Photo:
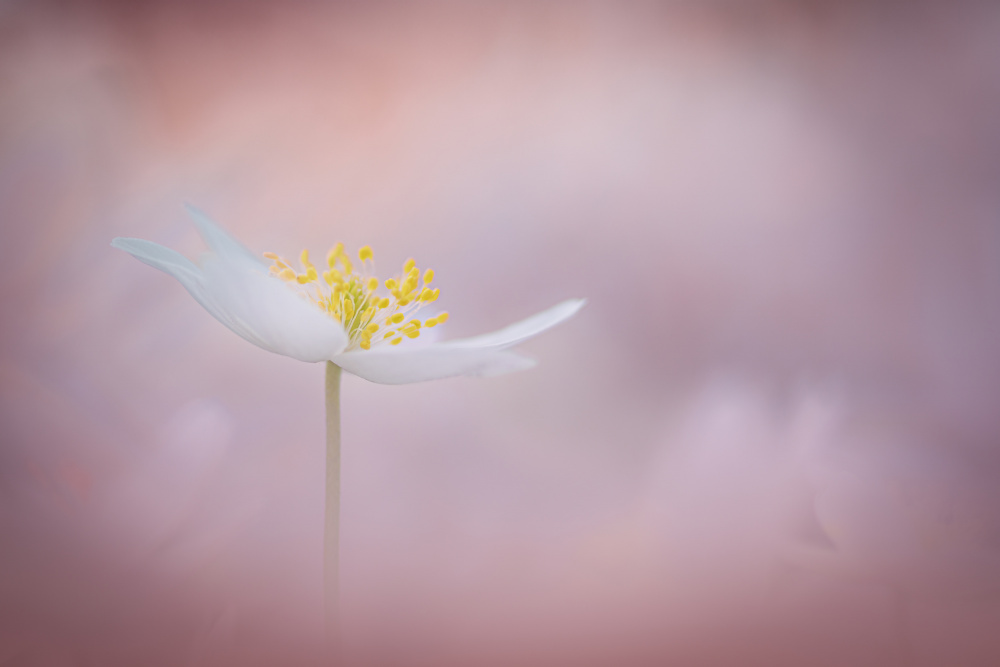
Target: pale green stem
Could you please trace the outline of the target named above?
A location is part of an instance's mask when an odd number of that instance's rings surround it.
[[[334,649],[338,641],[339,591],[339,535],[340,513],[340,393],[341,368],[331,362],[327,362],[325,387],[326,395],[326,489],[324,543],[324,596],[327,642]]]

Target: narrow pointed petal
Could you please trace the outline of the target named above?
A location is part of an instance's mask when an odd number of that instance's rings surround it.
[[[571,299],[560,303],[546,310],[494,332],[470,338],[451,341],[445,344],[450,347],[502,349],[516,345],[539,334],[571,317],[585,305],[586,299]]]
[[[375,383],[386,384],[407,384],[456,376],[489,377],[526,369],[535,365],[534,360],[506,350],[467,348],[458,348],[444,344],[409,350],[394,350],[354,351],[334,356],[331,360],[346,371]]]
[[[110,242],[113,247],[126,251],[141,262],[165,272],[182,282],[196,280],[201,273],[196,265],[178,252],[156,243],[140,239],[117,237]]]
[[[266,270],[267,265],[262,258],[256,255],[201,211],[190,204],[186,204],[185,208],[194,221],[199,233],[212,251],[225,260],[234,261],[246,261],[262,269]]]

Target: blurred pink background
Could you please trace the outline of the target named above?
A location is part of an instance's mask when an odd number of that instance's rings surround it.
[[[196,257],[204,248],[181,204],[201,207],[256,251],[323,253],[335,242],[372,245],[381,267],[397,267],[409,256],[436,270],[450,338],[489,331],[571,296],[590,299],[578,317],[522,347],[541,362],[532,371],[484,381],[460,379],[394,388],[345,377],[342,565],[345,660],[358,665],[1000,665],[1000,5],[992,3],[796,2],[26,2],[0,2],[0,229],[3,245],[0,374],[0,665],[322,665],[323,369],[258,350],[213,321],[176,282],[108,246],[115,235],[151,239]]]

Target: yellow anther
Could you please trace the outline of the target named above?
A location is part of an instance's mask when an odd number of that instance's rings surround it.
[[[420,275],[420,271],[417,267],[413,267],[407,274],[407,279],[415,283],[419,282]]]
[[[318,279],[318,275],[317,271],[314,266],[310,264],[307,270],[307,277],[309,282],[314,281]]]
[[[285,268],[278,273],[278,277],[282,279],[288,281],[293,280],[297,277],[295,271],[289,268]]]
[[[363,338],[360,342],[360,347],[365,350],[369,350],[371,346],[371,344],[370,339]]]
[[[403,307],[409,304],[410,303],[410,299],[400,298],[397,303],[398,306]]]
[[[434,292],[431,288],[424,287],[419,296],[419,300],[426,302],[432,300]]]
[[[309,282],[310,282],[310,277],[306,274],[300,274],[296,276],[296,279],[299,284],[305,284]]]
[[[398,287],[398,282],[394,279],[390,278],[383,283],[388,290],[393,291]]]
[[[385,339],[389,338],[393,336],[397,333],[395,330],[389,330],[384,334],[383,338]]]
[[[415,261],[412,257],[406,260],[403,266],[403,273],[408,274],[411,269],[415,267]]]
[[[379,282],[376,277],[370,277],[367,282],[367,288],[369,292],[374,292],[378,288]]]
[[[436,317],[439,323],[443,323],[447,321],[449,317],[449,315],[447,312],[443,312]]]
[[[310,262],[309,258],[309,254],[307,249],[303,249],[300,256],[300,259],[303,266],[308,269],[313,267],[314,265]]]
[[[390,305],[390,301],[391,300],[386,297],[384,297],[379,300],[378,304],[378,308],[383,309],[389,306]]]
[[[434,273],[433,269],[427,269],[424,274],[423,279],[425,284],[433,282],[434,277]]]
[[[373,259],[373,252],[370,246],[366,245],[359,249],[359,258],[362,262]]]
[[[266,252],[262,254],[266,258],[276,262],[280,261],[280,257],[275,253],[270,252]]]
[[[370,323],[364,329],[365,333],[370,335],[376,333],[380,326],[376,323]]]
[[[390,342],[391,345],[397,345],[402,342],[402,338],[398,337],[393,339]]]
[[[406,317],[401,313],[396,313],[388,318],[387,321],[392,324],[397,324],[403,321]]]
[[[343,252],[343,243],[337,243],[327,254],[327,262],[330,268],[334,267],[337,259]]]
[[[322,275],[324,281],[328,285],[332,287],[334,283],[333,274],[329,271],[324,271]]]
[[[409,331],[403,332],[408,338],[413,339],[417,338],[420,334],[420,330],[411,330]],[[402,339],[394,339],[394,342],[400,340]]]
[[[369,321],[374,314],[375,310],[372,306],[368,306],[362,314],[361,321]]]
[[[432,293],[426,300],[427,303],[433,302],[433,301],[437,300],[438,296],[439,296],[440,292],[439,288],[435,288],[432,292]]]
[[[400,289],[403,295],[408,296],[410,292],[414,291],[417,285],[417,280],[408,277],[403,283]]]
[[[430,328],[435,326],[439,323],[438,322],[436,318],[430,318],[425,321],[424,325],[426,328]]]
[[[352,299],[349,296],[345,297],[343,306],[346,319],[350,320],[353,316],[355,312],[355,305]]]
[[[341,254],[339,258],[344,268],[345,272],[349,275],[353,273],[353,266],[346,254]]]

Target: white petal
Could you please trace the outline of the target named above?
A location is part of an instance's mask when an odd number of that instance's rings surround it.
[[[207,255],[200,268],[173,250],[152,242],[136,239],[116,238],[111,245],[128,252],[141,261],[176,278],[208,312],[230,329],[253,344],[273,352],[308,362],[324,361],[343,350],[348,342],[342,327],[277,279],[260,272],[243,258],[224,259],[213,254]]]
[[[202,211],[187,203],[185,208],[194,221],[199,233],[212,251],[221,258],[228,261],[245,261],[261,269],[266,269],[267,265],[260,256],[253,253],[220,226],[212,221]]]
[[[150,241],[120,237],[113,240],[111,245],[132,254],[135,258],[176,278],[196,300],[202,306],[219,321],[242,337],[258,346],[267,347],[262,340],[244,325],[232,318],[205,289],[203,273],[200,268],[175,251]]]
[[[406,384],[457,376],[490,377],[529,368],[535,365],[534,360],[506,350],[467,348],[455,348],[443,343],[412,350],[358,350],[334,356],[331,360],[346,371],[375,383],[388,384]]]
[[[324,361],[341,352],[348,345],[348,339],[341,325],[277,278],[258,272],[241,260],[234,262],[210,255],[203,260],[202,267],[206,294],[231,318],[250,331],[261,341],[261,347],[306,362]]]
[[[571,317],[585,305],[586,299],[572,299],[560,303],[544,311],[494,332],[470,338],[456,340],[446,343],[450,347],[503,349],[515,345],[539,334]]]
[[[358,350],[336,356],[331,360],[348,372],[374,382],[385,384],[404,384],[456,376],[488,377],[531,368],[536,364],[533,360],[505,349],[536,335],[572,316],[584,305],[585,299],[575,299],[563,302],[547,310],[498,331],[471,338],[435,344],[411,350],[402,349]]]
[[[112,247],[124,250],[140,261],[169,274],[185,284],[189,281],[196,281],[200,275],[200,271],[196,265],[178,252],[156,243],[140,239],[117,237],[111,241]]]

